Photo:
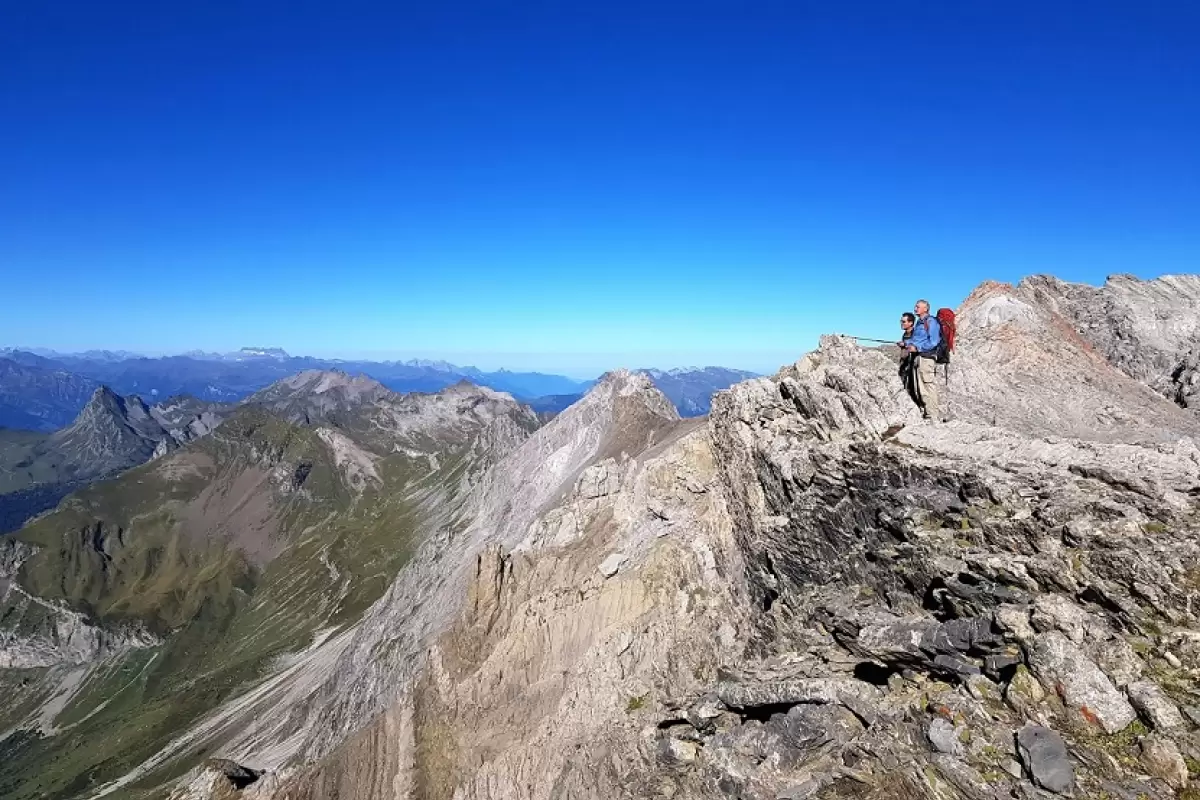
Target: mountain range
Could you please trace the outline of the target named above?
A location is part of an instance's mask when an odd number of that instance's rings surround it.
[[[0,358],[0,428],[47,431],[56,429],[70,422],[83,407],[99,385],[96,381],[54,365],[49,366],[31,365],[27,360],[15,361],[9,358]]]
[[[137,393],[123,397],[101,384],[69,426],[42,437],[25,430],[0,428],[0,533],[9,531],[56,504],[70,492],[140,464],[213,429],[237,404],[206,401],[182,394],[150,406]],[[36,427],[45,428],[76,405],[75,389],[93,385],[90,380],[61,369],[87,361],[94,375],[102,371],[99,367],[128,364],[123,354],[89,353],[86,357],[54,355],[61,361],[49,361],[49,356],[18,351],[10,353],[25,363],[10,362],[8,389],[8,401],[15,421],[33,421]],[[370,400],[392,393],[385,385],[364,375],[352,377],[343,372],[308,369],[278,381],[238,401],[269,407],[291,422],[306,424],[344,411],[346,393],[361,393]],[[665,371],[646,370],[685,416],[706,414],[712,393],[752,374],[716,368]],[[465,386],[488,376],[470,368],[464,370],[444,362],[410,362],[402,367],[438,374],[437,383],[457,382],[448,386]],[[544,422],[582,398],[582,393],[537,398],[527,403]],[[294,361],[281,350],[250,348],[228,357],[230,361],[283,364]],[[494,384],[530,379],[502,371],[490,374]],[[210,394],[234,396],[241,393],[209,386]],[[537,382],[558,380],[557,376],[534,376]],[[288,400],[299,392],[303,400]],[[318,400],[329,408],[313,406]]]
[[[0,427],[50,432],[71,422],[97,387],[103,385],[122,395],[138,395],[151,401],[174,396],[190,396],[206,402],[235,403],[279,380],[306,370],[329,370],[366,375],[397,392],[435,392],[464,380],[504,392],[544,410],[578,398],[594,382],[577,380],[558,375],[503,370],[486,372],[441,361],[419,360],[383,362],[329,360],[291,356],[277,348],[246,348],[228,355],[199,353],[158,358],[132,357],[123,352],[93,351],[81,354],[60,354],[45,350],[36,352],[11,348],[0,351]],[[666,390],[679,404],[680,412],[690,416],[705,413],[712,393],[751,373],[715,368],[653,373],[661,376]]]
[[[0,543],[0,797],[16,799],[107,797],[183,800],[541,800],[625,798],[919,800],[1079,797],[1187,799],[1200,757],[1200,425],[1194,391],[1200,328],[1200,275],[1142,281],[1118,275],[1096,288],[1038,276],[1015,285],[984,283],[958,308],[958,347],[942,381],[950,423],[923,422],[899,381],[897,355],[835,335],[772,376],[748,378],[716,393],[707,417],[685,418],[647,372],[612,371],[556,413],[542,414],[505,393],[459,380],[432,393],[397,393],[373,379],[329,370],[296,371],[213,413],[222,421],[156,448],[148,461],[77,490]],[[166,410],[102,392],[75,435],[59,437],[79,453],[144,452],[152,438],[195,416],[196,405]]]

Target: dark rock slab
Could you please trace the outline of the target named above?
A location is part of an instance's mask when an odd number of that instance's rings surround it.
[[[1045,789],[1060,794],[1067,794],[1072,791],[1074,784],[1074,770],[1063,738],[1055,730],[1032,724],[1028,724],[1017,733],[1018,752],[1026,769],[1035,783]]]

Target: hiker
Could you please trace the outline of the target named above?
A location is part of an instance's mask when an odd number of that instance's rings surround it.
[[[906,392],[917,406],[924,413],[925,405],[921,396],[917,378],[917,363],[919,356],[914,352],[905,352],[900,362],[899,375]],[[916,318],[912,312],[904,312],[901,316],[902,341],[898,343],[901,348],[907,349],[913,336]]]
[[[917,356],[916,361],[917,386],[923,402],[922,414],[925,419],[941,421],[939,413],[939,401],[935,379],[935,360],[938,356],[942,337],[940,324],[937,318],[930,315],[930,306],[927,300],[921,299],[915,305],[914,310],[916,318],[912,337],[900,343],[908,352]]]

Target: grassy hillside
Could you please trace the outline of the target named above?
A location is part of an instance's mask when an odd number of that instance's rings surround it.
[[[70,496],[58,509],[14,535],[40,549],[21,568],[18,580],[27,591],[81,612],[103,626],[143,624],[165,641],[157,647],[131,651],[92,668],[53,723],[59,729],[52,737],[27,729],[0,742],[0,795],[11,800],[79,797],[137,766],[204,713],[255,682],[274,657],[304,648],[318,629],[350,623],[381,594],[409,555],[420,520],[409,496],[422,483],[447,479],[397,453],[379,460],[380,481],[360,493],[348,486],[330,451],[312,429],[289,424],[260,409],[246,407],[213,434],[172,455]],[[6,728],[18,724],[45,695],[42,687],[62,680],[67,668],[48,670],[0,670],[0,689],[11,686],[25,704],[0,717]],[[146,779],[143,789],[187,768],[192,761],[186,757]]]

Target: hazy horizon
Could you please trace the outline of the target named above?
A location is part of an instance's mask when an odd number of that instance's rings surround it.
[[[644,353],[606,359],[597,354],[581,354],[581,363],[574,363],[561,353],[454,353],[434,355],[401,351],[353,351],[349,353],[309,352],[281,347],[289,356],[352,362],[405,362],[414,360],[441,361],[463,368],[475,368],[487,373],[505,370],[516,372],[536,372],[561,375],[580,380],[593,380],[608,371],[621,368],[632,369],[663,369],[719,367],[766,374],[775,372],[778,368],[799,358],[803,352],[777,364],[762,369],[710,359],[691,362],[680,361],[669,354]],[[213,351],[202,348],[191,348],[181,351],[134,350],[126,347],[96,347],[65,349],[51,348],[36,344],[12,344],[0,342],[0,350],[16,350],[37,354],[80,355],[89,351],[105,351],[151,358],[182,356],[200,351],[222,355],[233,354],[243,348],[234,348],[228,351]],[[263,348],[273,348],[277,345],[264,345]]]

